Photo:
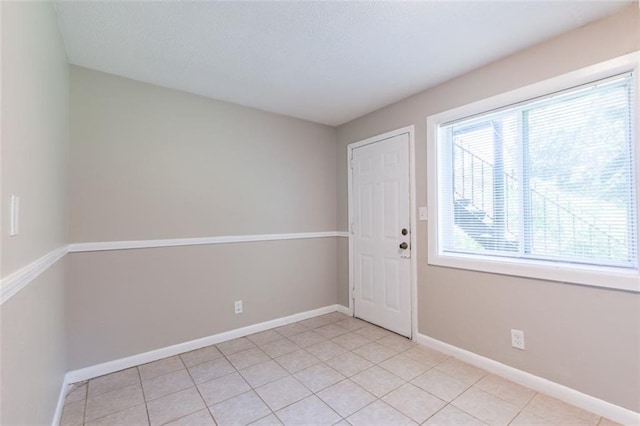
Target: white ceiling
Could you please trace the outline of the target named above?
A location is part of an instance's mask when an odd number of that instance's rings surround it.
[[[70,63],[150,83],[330,125],[338,125],[529,46],[617,11],[634,1],[532,1],[312,2],[303,1],[293,2],[266,1],[256,2],[197,2],[59,1],[55,2]]]

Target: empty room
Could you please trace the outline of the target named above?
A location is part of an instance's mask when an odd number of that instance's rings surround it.
[[[1,1],[0,128],[0,425],[116,425],[640,425],[640,101],[640,5],[637,0],[559,1],[92,1]]]

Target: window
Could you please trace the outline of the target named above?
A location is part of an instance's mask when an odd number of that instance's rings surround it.
[[[435,149],[431,151],[435,171],[430,188],[435,195],[431,201],[433,223],[430,234],[435,236],[431,249],[430,262],[438,265],[459,267],[528,276],[638,290],[638,243],[637,172],[634,125],[637,101],[634,91],[634,75],[629,70],[580,85],[510,102],[488,109],[472,112],[468,107],[429,119],[430,135],[435,136]]]

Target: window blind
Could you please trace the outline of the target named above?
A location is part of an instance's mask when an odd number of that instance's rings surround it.
[[[628,73],[493,111],[441,125],[438,131],[438,152],[440,215],[440,250],[446,253],[463,253],[631,268],[637,268],[637,217],[633,111],[634,107],[633,77]]]

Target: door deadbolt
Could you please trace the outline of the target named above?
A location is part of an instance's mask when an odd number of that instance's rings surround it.
[[[405,236],[408,234],[408,230],[405,228],[404,227],[401,231],[401,233],[404,237]]]
[[[408,248],[408,244],[406,242],[402,242],[399,246],[399,248],[404,250]]]

